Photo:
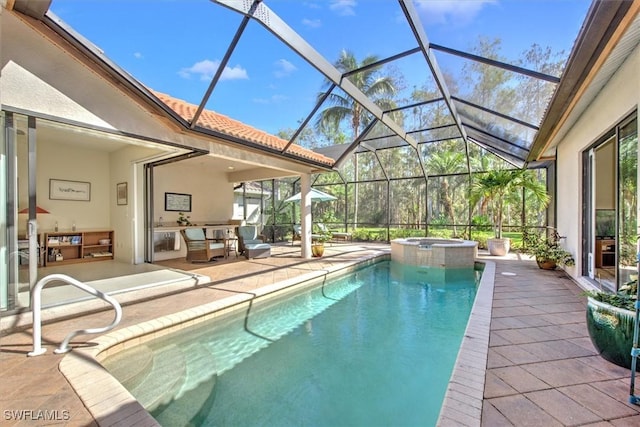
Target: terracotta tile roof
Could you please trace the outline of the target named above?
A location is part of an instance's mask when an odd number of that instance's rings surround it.
[[[280,150],[284,149],[288,141],[255,128],[233,119],[229,117],[210,110],[203,110],[197,124],[202,127],[273,149]],[[185,120],[190,121],[197,110],[197,106],[184,101],[156,91],[150,91],[170,108]],[[301,158],[325,164],[329,166],[333,164],[334,160],[328,157],[295,144],[291,144],[288,149],[289,153]]]

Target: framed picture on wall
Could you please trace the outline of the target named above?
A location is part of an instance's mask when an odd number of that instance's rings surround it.
[[[85,182],[55,179],[49,179],[50,186],[49,191],[49,199],[54,200],[88,201],[91,201],[91,182]]]
[[[192,196],[190,194],[176,193],[171,193],[165,192],[165,211],[187,212],[191,212],[191,200]]]
[[[118,183],[116,188],[117,200],[117,205],[127,205],[128,201],[128,195],[127,182],[121,182],[123,183]]]

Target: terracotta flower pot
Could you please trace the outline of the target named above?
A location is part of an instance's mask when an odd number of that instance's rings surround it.
[[[540,269],[551,270],[555,270],[557,266],[556,261],[550,260],[537,260],[536,258],[537,265],[538,265]]]

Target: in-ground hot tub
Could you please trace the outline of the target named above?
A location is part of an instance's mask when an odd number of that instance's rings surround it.
[[[444,267],[453,267],[457,268],[472,267],[475,265],[475,259],[477,255],[477,242],[459,239],[429,238],[400,238],[391,241],[391,259],[404,264],[421,266]]]

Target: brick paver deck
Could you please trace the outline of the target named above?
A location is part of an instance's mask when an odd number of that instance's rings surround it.
[[[597,355],[588,337],[585,322],[585,299],[577,285],[560,271],[540,271],[533,261],[487,257],[495,266],[495,281],[490,292],[474,308],[476,321],[467,331],[465,358],[461,357],[448,392],[447,412],[450,416],[441,420],[441,425],[510,426],[570,426],[574,425],[627,426],[640,425],[640,408],[627,403],[630,372],[605,361]],[[109,323],[113,316],[112,312],[101,312],[52,323],[43,328],[44,345],[50,349],[45,355],[33,358],[25,357],[32,345],[30,329],[0,338],[0,425],[63,425],[84,426],[97,424],[66,378],[60,373],[59,364],[64,356],[52,353],[53,343],[58,344],[70,330]],[[125,306],[123,322],[118,328],[126,328],[154,318],[194,307],[228,296],[228,292],[217,288],[215,283],[244,290],[251,290],[283,280],[291,280],[315,272],[329,271],[388,250],[388,246],[342,244],[328,247],[324,258],[304,261],[287,249],[269,258],[204,268],[214,281],[213,285]],[[74,349],[93,345],[92,336],[80,336],[73,343]],[[39,417],[53,416],[54,420],[33,419]],[[481,336],[489,334],[484,344]],[[19,415],[30,419],[16,420]]]
[[[640,407],[626,403],[629,396],[630,371],[607,362],[598,355],[590,340],[585,322],[586,300],[582,290],[561,271],[541,271],[533,261],[501,260],[496,263],[496,271],[487,368],[485,379],[482,426],[575,426],[582,425],[605,426],[640,426]]]

